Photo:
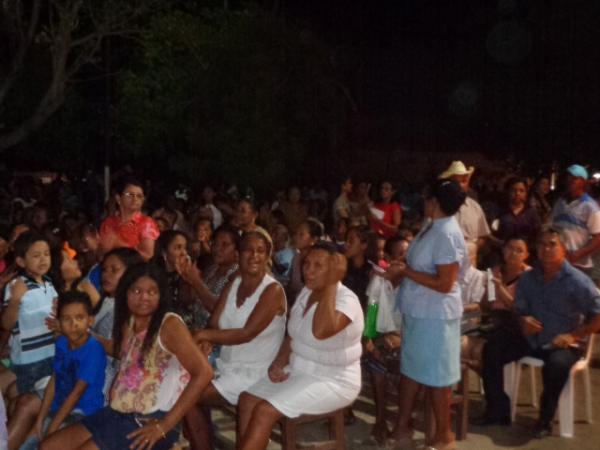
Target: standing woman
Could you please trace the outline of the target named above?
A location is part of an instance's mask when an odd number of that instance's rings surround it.
[[[116,185],[116,193],[115,200],[117,204],[117,209],[116,213],[106,218],[100,226],[100,246],[104,254],[116,247],[128,247],[137,250],[145,260],[149,260],[154,255],[154,244],[160,233],[157,225],[151,217],[142,214],[142,208],[145,198],[142,184],[134,178],[126,177]]]
[[[430,219],[409,247],[406,264],[400,263],[395,266],[398,274],[404,276],[397,298],[403,317],[399,396],[399,416],[395,427],[390,436],[397,449],[406,446],[412,439],[411,416],[417,393],[422,385],[430,390],[436,426],[436,431],[432,446],[439,450],[455,449],[455,438],[450,429],[450,406],[451,386],[460,380],[460,324],[462,312],[462,302],[458,281],[460,269],[466,267],[468,257],[462,232],[454,216],[464,202],[466,195],[455,181],[437,179],[425,203],[425,216]]]
[[[379,194],[379,201],[374,204],[373,208],[382,212],[383,214],[381,218],[377,217],[370,211],[371,215],[370,219],[372,228],[374,232],[383,236],[387,239],[396,235],[402,220],[402,210],[400,204],[394,200],[396,192],[391,182],[387,181],[383,181],[380,185]]]
[[[258,212],[254,203],[250,197],[244,197],[236,204],[235,215],[231,223],[243,233],[254,231],[264,232],[268,236],[267,230],[256,224],[256,220],[258,216]]]
[[[117,289],[114,340],[103,340],[107,353],[120,358],[120,367],[112,387],[109,406],[75,424],[58,431],[44,440],[41,446],[43,450],[99,449],[106,450],[122,450],[127,448],[165,450],[170,449],[179,437],[176,426],[187,410],[193,406],[208,383],[213,373],[206,358],[194,344],[192,337],[179,316],[169,312],[168,286],[163,271],[154,265],[144,263],[130,267],[123,276]]]
[[[527,180],[519,178],[511,178],[506,183],[505,191],[508,198],[507,205],[504,211],[499,218],[499,226],[495,236],[501,240],[503,244],[510,238],[516,236],[521,236],[530,242],[535,242],[542,225],[540,218],[536,209],[529,206]]]

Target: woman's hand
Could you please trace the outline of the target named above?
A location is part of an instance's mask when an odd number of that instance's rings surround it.
[[[401,343],[401,338],[399,334],[394,332],[390,332],[392,333],[386,333],[383,338],[384,345],[386,349],[386,350],[391,351],[400,347]]]
[[[196,331],[192,336],[195,343],[201,348],[203,342],[208,342],[205,335],[204,330],[200,330]]]
[[[166,437],[166,431],[159,420],[147,421],[147,425],[144,426],[127,435],[127,438],[132,441],[132,442],[129,448],[133,450],[151,450],[157,442]]]
[[[347,262],[346,257],[338,253],[336,253],[330,256],[330,263],[328,277],[328,285],[337,285],[337,283],[344,279],[347,269]]]
[[[197,344],[200,349],[200,351],[208,357],[211,353],[213,349],[213,344],[207,341],[201,341],[197,343]]]
[[[405,271],[407,267],[407,265],[404,261],[396,259],[391,261],[390,260],[390,264],[386,270],[384,276],[386,279],[391,280],[404,276]]]
[[[197,266],[192,262],[188,255],[186,255],[183,257],[178,259],[175,264],[175,268],[178,273],[182,278],[185,281],[193,286],[197,284],[202,282],[202,278],[201,273]]]
[[[274,383],[278,383],[286,381],[289,377],[289,373],[285,372],[285,368],[276,362],[273,362],[270,366],[268,370],[268,375],[270,380]]]

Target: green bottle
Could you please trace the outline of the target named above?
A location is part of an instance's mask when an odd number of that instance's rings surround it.
[[[379,334],[377,331],[377,322],[378,308],[379,306],[375,299],[370,298],[369,301],[366,314],[363,336],[369,339],[375,339]]]

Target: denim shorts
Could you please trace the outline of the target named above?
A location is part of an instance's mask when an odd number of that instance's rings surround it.
[[[122,413],[107,406],[96,413],[81,420],[81,424],[91,433],[93,441],[100,450],[121,450],[128,449],[132,442],[127,437],[127,435],[140,428],[139,422],[148,419],[162,419],[167,413],[163,411],[158,411],[154,413],[146,415],[134,413]],[[153,450],[170,450],[179,439],[180,430],[176,427],[166,433],[166,437],[160,440],[154,445]]]
[[[43,360],[28,364],[19,365],[17,364],[13,364],[10,369],[16,376],[17,389],[19,394],[32,393],[36,393],[37,391],[35,387],[36,382],[44,378],[52,375],[53,371],[53,357],[51,357]]]

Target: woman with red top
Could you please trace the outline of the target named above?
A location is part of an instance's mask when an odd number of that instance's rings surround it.
[[[160,233],[157,225],[151,217],[142,214],[142,208],[145,198],[142,184],[134,178],[124,178],[117,186],[115,199],[118,207],[116,213],[106,218],[100,228],[100,244],[103,254],[117,247],[126,247],[136,249],[146,261],[153,257],[155,241]]]
[[[400,204],[393,200],[396,191],[388,180],[380,183],[380,191],[379,189],[380,201],[374,204],[370,211],[370,216],[371,226],[374,232],[388,238],[395,236],[399,228],[402,217],[402,212]]]

